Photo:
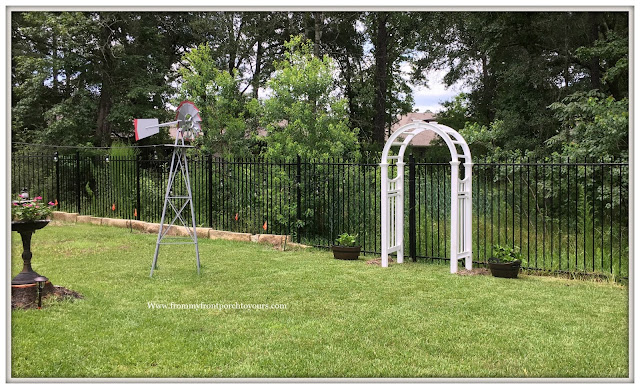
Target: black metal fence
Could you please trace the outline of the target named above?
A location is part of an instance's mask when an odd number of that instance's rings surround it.
[[[592,273],[627,278],[629,265],[628,194],[628,162],[570,161],[566,159],[540,161],[517,160],[496,162],[476,161],[473,170],[473,234],[474,262],[483,263],[491,256],[495,245],[519,247],[524,256],[523,267],[530,269],[558,272]],[[380,254],[380,172],[377,158],[356,162],[333,159],[323,160],[264,160],[259,158],[226,160],[210,156],[198,156],[190,159],[189,164],[197,225],[238,232],[284,234],[291,235],[295,241],[328,248],[342,232],[357,234],[364,253]],[[109,156],[83,156],[76,153],[67,155],[13,155],[11,174],[12,193],[18,193],[24,186],[47,201],[57,201],[58,210],[88,215],[160,222],[170,160]],[[448,262],[450,189],[450,166],[448,161],[414,160],[411,156],[406,166],[405,249],[411,259]]]

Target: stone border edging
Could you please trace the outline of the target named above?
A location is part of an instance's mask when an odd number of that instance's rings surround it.
[[[240,241],[267,244],[284,248],[286,242],[286,247],[297,248],[309,248],[312,246],[291,242],[291,236],[268,234],[255,234],[234,232],[217,230],[210,228],[203,227],[195,229],[199,238],[218,239],[234,241]],[[74,223],[83,223],[133,229],[146,233],[153,234],[158,234],[159,223],[153,223],[135,220],[94,217],[90,215],[80,215],[77,213],[72,213],[53,211],[51,218],[53,220]],[[172,226],[166,235],[175,236],[188,236],[189,232],[185,227],[179,226]]]

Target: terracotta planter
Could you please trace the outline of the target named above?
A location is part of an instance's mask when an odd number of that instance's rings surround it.
[[[490,258],[489,263],[490,271],[494,277],[507,278],[517,278],[520,269],[521,261],[507,262],[500,262],[495,258]]]
[[[361,250],[361,246],[332,246],[333,255],[335,259],[350,260],[354,260],[358,259]]]

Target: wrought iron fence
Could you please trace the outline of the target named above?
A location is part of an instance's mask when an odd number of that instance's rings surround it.
[[[517,160],[494,162],[476,160],[473,169],[473,232],[474,262],[485,263],[492,254],[495,245],[519,247],[524,256],[523,267],[536,270],[597,274],[627,278],[629,265],[628,195],[628,162],[572,161],[565,159],[540,161]],[[357,162],[334,159],[322,160],[266,160],[259,158],[225,160],[211,156],[195,156],[189,162],[197,225],[238,232],[281,234],[291,235],[295,241],[328,248],[342,232],[357,234],[364,253],[380,254],[380,172],[376,156]],[[58,210],[100,217],[111,217],[160,222],[170,160],[137,157],[85,156],[76,153],[67,155],[13,155],[11,174],[12,193],[18,193],[24,186],[47,201],[57,201]],[[406,169],[405,240],[410,258],[420,261],[448,262],[449,184],[449,162],[417,159],[410,157]]]

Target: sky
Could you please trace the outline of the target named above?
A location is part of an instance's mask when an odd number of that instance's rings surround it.
[[[446,88],[443,80],[446,70],[428,72],[428,87],[420,86],[412,86],[414,102],[414,111],[423,112],[429,110],[434,113],[436,113],[443,109],[442,102],[451,100],[457,95],[462,92],[470,92],[469,88],[462,85],[462,83],[457,83],[448,88]]]
[[[442,102],[451,100],[457,95],[462,92],[470,92],[470,89],[459,82],[447,88],[443,80],[447,70],[430,71],[427,76],[428,82],[426,87],[413,85],[409,82],[413,92],[414,104],[413,111],[424,112],[428,110],[434,113],[443,110]],[[263,88],[259,88],[259,98],[264,99],[270,96],[270,90]],[[406,71],[409,69],[403,69]]]
[[[420,86],[412,85],[410,81],[410,75],[412,71],[411,65],[407,62],[400,64],[400,70],[404,79],[407,80],[413,92],[414,104],[413,111],[424,112],[427,110],[436,113],[444,108],[441,103],[452,99],[461,92],[470,92],[469,88],[463,86],[460,82],[453,85],[449,88],[446,88],[443,79],[448,69],[427,72],[427,86]],[[373,65],[374,59],[373,54],[373,47],[372,42],[368,41],[364,43],[364,56],[363,61],[368,62],[370,66]],[[366,29],[362,21],[356,21],[356,30],[362,32]]]

